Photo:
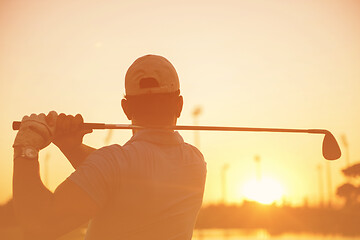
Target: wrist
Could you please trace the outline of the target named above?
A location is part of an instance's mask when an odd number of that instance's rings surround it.
[[[39,150],[37,148],[30,146],[22,146],[16,145],[18,146],[14,146],[14,152],[13,159],[19,158],[23,158],[31,160],[35,160],[38,159]]]

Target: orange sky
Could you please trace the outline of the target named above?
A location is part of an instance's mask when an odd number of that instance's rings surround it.
[[[360,83],[360,5],[358,1],[280,1],[272,0],[224,1],[220,3],[205,1],[184,1],[173,3],[169,1],[39,1],[9,1],[0,1],[0,108],[2,112],[0,119],[0,177],[0,203],[11,197],[12,151],[11,147],[15,134],[10,128],[12,120],[18,120],[25,114],[54,110],[71,114],[82,113],[87,122],[126,123],[126,118],[120,108],[120,101],[124,91],[123,79],[127,68],[137,57],[150,53],[163,55],[173,63],[179,74],[182,92],[185,102],[180,124],[193,124],[191,113],[195,106],[202,105],[204,112],[199,118],[200,124],[209,125],[301,128],[325,128],[333,132],[342,147],[340,136],[346,134],[350,147],[350,162],[360,161]],[[301,203],[306,195],[312,203],[316,203],[319,198],[316,166],[321,163],[324,170],[326,162],[321,155],[322,136],[287,134],[240,133],[226,133],[200,132],[201,148],[208,163],[208,176],[205,195],[205,202],[221,200],[220,168],[229,162],[228,179],[228,201],[237,202],[243,198],[242,189],[245,183],[256,176],[254,155],[261,156],[263,175],[276,179],[283,185],[286,199],[294,203]],[[54,146],[43,151],[42,156],[48,151],[51,155],[49,170],[49,188],[53,189],[72,172],[72,168]],[[345,166],[345,157],[331,164],[333,190],[345,180],[338,171]],[[86,143],[96,147],[103,146],[106,131],[99,131],[85,138]],[[129,131],[116,131],[111,142],[124,143],[131,136]],[[184,139],[193,144],[193,132],[183,132]]]

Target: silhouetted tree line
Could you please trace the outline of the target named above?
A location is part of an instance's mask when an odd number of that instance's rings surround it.
[[[271,234],[278,234],[288,232],[307,232],[327,234],[360,235],[360,230],[359,226],[360,218],[360,208],[344,208],[340,209],[328,208],[293,207],[289,206],[263,205],[256,202],[245,201],[242,205],[227,205],[221,204],[213,205],[209,205],[202,208],[199,214],[196,228],[239,228],[250,229],[261,228],[265,229]]]
[[[343,208],[339,209],[324,207],[315,208],[306,206],[298,207],[269,205],[265,205],[255,202],[245,201],[240,205],[233,205],[215,204],[203,206],[199,214],[196,227],[200,229],[213,228],[241,228],[250,229],[261,228],[265,229],[271,234],[278,234],[286,232],[307,232],[327,234],[360,235],[360,229],[359,225],[360,219],[360,185],[356,185],[355,181],[359,180],[360,174],[360,163],[359,163],[342,170],[348,181],[337,188],[337,195],[345,200]],[[16,227],[17,223],[13,213],[12,199],[5,204],[0,206],[0,228]]]
[[[240,205],[230,205],[218,204],[205,206],[201,209],[196,226],[198,228],[243,228],[247,229],[256,228],[263,228],[272,234],[278,234],[286,232],[307,232],[327,234],[360,235],[360,229],[359,225],[360,219],[360,185],[356,185],[355,182],[360,179],[360,163],[357,163],[341,171],[347,178],[347,182],[338,187],[336,194],[346,201],[342,208],[338,209],[327,207],[309,207],[305,205],[300,207],[268,205],[263,205],[256,202],[245,201]]]

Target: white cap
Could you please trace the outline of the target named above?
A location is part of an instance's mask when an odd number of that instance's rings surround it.
[[[172,64],[165,58],[161,56],[155,55],[145,55],[145,56],[138,58],[129,68],[126,74],[125,79],[125,87],[126,95],[141,95],[146,94],[167,93],[177,92],[180,88],[179,79],[176,71]]]

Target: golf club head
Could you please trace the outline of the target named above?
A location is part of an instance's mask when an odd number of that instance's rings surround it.
[[[334,136],[328,131],[325,134],[323,142],[322,151],[324,158],[328,160],[335,160],[340,158],[341,156],[341,151],[339,146]]]

